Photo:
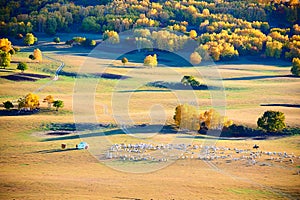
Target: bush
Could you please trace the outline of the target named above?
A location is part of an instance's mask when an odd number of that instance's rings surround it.
[[[55,37],[53,40],[53,42],[58,43],[60,43],[60,38],[59,37]]]
[[[4,108],[6,108],[8,110],[14,107],[14,106],[11,101],[5,101],[7,102],[3,102]]]
[[[184,76],[181,80],[181,83],[186,86],[188,85],[193,87],[197,87],[201,85],[201,84],[197,79],[196,81],[195,77],[188,75]]]
[[[125,66],[125,65],[128,61],[129,60],[125,57],[123,57],[121,61],[122,61],[123,65]]]
[[[291,73],[295,76],[300,76],[300,59],[298,58],[294,58],[292,62],[292,64]]]
[[[264,130],[272,132],[277,132],[283,130],[286,126],[285,121],[285,117],[284,113],[277,111],[268,111],[264,112],[263,116],[258,119],[257,123],[258,127],[262,128]]]
[[[22,62],[20,62],[17,67],[17,69],[23,72],[28,69],[28,67],[26,63]]]
[[[29,59],[34,60],[35,58],[31,53],[29,56]]]

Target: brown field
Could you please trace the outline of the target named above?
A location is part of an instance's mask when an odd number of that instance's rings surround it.
[[[135,88],[138,78],[152,77],[150,81],[179,81],[183,74],[197,75],[199,70],[203,73],[207,73],[206,78],[196,76],[210,86],[220,85],[213,74],[208,73],[209,69],[204,67],[188,68],[148,69],[137,63],[129,63],[124,68],[119,61],[114,61],[111,66],[104,70],[98,68],[112,61],[103,59],[89,58],[73,55],[49,52],[48,55],[56,59],[65,61],[66,66],[63,71],[75,73],[82,66],[95,63],[91,68],[84,68],[86,74],[101,73],[95,76],[76,79],[68,75],[60,76],[58,81],[50,81],[54,74],[42,70],[47,67],[52,73],[60,63],[48,60],[43,63],[30,63],[29,74],[45,74],[51,76],[34,81],[17,81],[2,78],[2,76],[16,76],[16,62],[10,68],[0,72],[0,83],[2,87],[0,94],[0,101],[15,100],[28,93],[36,91],[41,99],[49,94],[65,102],[65,107],[59,112],[44,110],[48,106],[42,102],[43,111],[37,114],[18,116],[0,116],[0,133],[2,137],[0,144],[0,199],[7,199],[196,199],[300,199],[300,181],[298,172],[300,168],[300,135],[282,138],[272,138],[265,140],[225,140],[219,139],[211,140],[205,137],[192,138],[188,135],[176,134],[156,134],[151,138],[138,138],[123,134],[115,134],[104,136],[96,136],[83,139],[90,143],[92,152],[92,144],[100,143],[105,140],[114,143],[130,143],[155,141],[157,143],[168,143],[178,138],[187,143],[204,143],[232,148],[251,149],[254,144],[258,144],[261,151],[284,152],[295,155],[293,164],[286,160],[280,164],[263,158],[255,165],[248,166],[242,162],[204,161],[193,159],[179,160],[164,168],[148,173],[129,173],[113,169],[97,159],[87,150],[72,150],[82,139],[65,136],[46,136],[47,132],[43,125],[51,123],[73,123],[73,100],[74,83],[84,83],[84,89],[96,84],[94,108],[87,107],[88,97],[95,95],[81,93],[82,111],[96,110],[97,123],[116,123],[113,110],[122,106],[129,107],[129,115],[135,124],[151,123],[149,112],[153,105],[159,105],[164,109],[166,123],[171,123],[175,108],[181,100],[194,103],[195,98],[202,111],[213,106],[210,90],[189,91],[175,91],[143,85]],[[219,64],[217,69],[223,79],[225,91],[226,115],[236,123],[255,127],[257,118],[267,110],[276,110],[285,112],[287,126],[299,126],[300,109],[299,104],[300,89],[299,83],[300,79],[289,76],[290,67],[285,63],[283,67],[268,63],[261,64],[241,62],[239,63]],[[132,77],[127,79],[101,78],[102,73]],[[117,161],[116,166],[130,165],[129,161]],[[66,143],[70,149],[60,150],[61,143]],[[127,104],[121,100],[130,94],[130,100]],[[44,141],[48,138],[54,138],[54,140]],[[25,59],[17,56],[16,60]],[[140,170],[138,164],[133,166]],[[182,99],[177,98],[178,93]]]

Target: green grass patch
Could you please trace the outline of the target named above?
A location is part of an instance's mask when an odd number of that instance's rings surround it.
[[[275,193],[265,190],[257,190],[245,188],[236,188],[232,189],[228,189],[227,191],[228,191],[235,194],[242,195],[258,195],[269,196],[273,196],[274,194]]]

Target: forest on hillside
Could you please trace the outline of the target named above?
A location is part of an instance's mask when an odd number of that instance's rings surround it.
[[[300,5],[297,0],[203,0],[199,1],[195,0],[181,1],[171,0],[167,1],[133,0],[106,0],[80,1],[58,0],[26,1],[17,0],[13,1],[5,0],[0,2],[0,36],[22,39],[28,33],[34,33],[43,32],[51,36],[59,32],[66,33],[70,32],[97,33],[101,34],[108,30],[120,32],[134,28],[153,27],[164,28],[169,31],[180,31],[199,43],[198,53],[201,55],[200,48],[206,50],[214,61],[235,59],[241,55],[256,55],[263,58],[268,57],[280,58],[290,60],[300,57],[300,29],[299,25]],[[148,36],[141,35],[139,41],[148,42]],[[166,41],[171,45],[172,41]]]

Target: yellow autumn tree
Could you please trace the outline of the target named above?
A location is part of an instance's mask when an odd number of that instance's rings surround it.
[[[214,109],[210,109],[210,110],[204,112],[200,114],[199,120],[201,125],[201,127],[205,127],[208,129],[222,129],[224,126],[227,127],[233,124],[233,121],[228,119],[227,117],[223,116],[221,116],[219,112]]]
[[[42,52],[37,48],[38,49],[34,49],[33,54],[34,59],[40,62],[42,61]]]
[[[198,52],[193,52],[190,56],[190,62],[195,65],[200,64],[202,60],[202,58],[199,54]]]
[[[0,50],[1,50],[8,53],[9,52],[13,50],[13,48],[11,42],[6,38],[1,38],[0,41]]]
[[[186,104],[180,104],[182,105],[178,105],[175,110],[175,114],[173,118],[175,122],[176,125],[181,129],[195,130],[199,130],[200,127],[199,122],[199,112],[197,107],[195,106],[190,105]]]
[[[195,39],[197,36],[197,32],[195,30],[191,30],[189,34],[190,36],[190,38]]]
[[[156,67],[158,63],[157,60],[157,56],[155,53],[153,56],[151,55],[146,56],[144,60],[144,66]]]
[[[11,55],[14,54],[14,50],[10,41],[6,38],[1,38],[0,41],[0,67],[5,68],[10,66],[11,59]]]
[[[46,96],[43,100],[44,103],[48,103],[48,107],[50,110],[51,106],[51,105],[54,101],[54,99],[52,95],[47,95],[49,96]]]
[[[210,13],[209,9],[205,8],[207,9],[203,9],[202,14],[205,16],[209,16],[210,14]]]

